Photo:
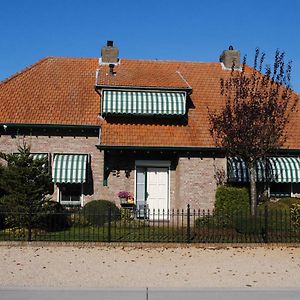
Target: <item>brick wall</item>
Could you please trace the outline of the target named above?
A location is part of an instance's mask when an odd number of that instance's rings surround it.
[[[98,137],[74,137],[66,136],[62,137],[54,136],[27,136],[24,138],[13,138],[7,135],[2,135],[0,138],[0,151],[8,153],[17,152],[18,145],[23,143],[23,139],[30,145],[32,153],[47,152],[52,154],[52,160],[54,153],[85,153],[90,154],[91,159],[92,179],[92,186],[84,187],[84,204],[91,200],[100,199],[109,200],[119,204],[117,193],[122,190],[128,191],[134,193],[135,171],[135,160],[171,160],[170,177],[170,208],[178,209],[185,208],[189,203],[193,209],[208,209],[213,207],[216,187],[216,181],[215,176],[218,169],[226,169],[225,158],[204,158],[170,157],[163,155],[154,156],[150,154],[137,154],[133,153],[127,154],[121,153],[105,154],[106,166],[109,170],[107,178],[108,182],[107,186],[103,186],[104,162],[104,151],[99,151],[96,146],[98,143]],[[57,188],[55,187],[54,192],[52,196],[53,200],[57,200]]]
[[[217,170],[226,170],[226,162],[225,158],[194,158],[196,157],[189,158],[183,157],[179,159],[176,171],[176,194],[174,206],[177,208],[186,207],[189,203],[192,209],[209,209],[213,208],[215,197],[215,193],[217,185],[216,178]]]
[[[13,138],[7,135],[2,135],[0,138],[0,151],[7,153],[17,152],[18,145],[22,145],[24,141],[31,147],[31,152],[36,153],[50,153],[53,160],[53,153],[79,153],[90,154],[91,161],[92,177],[92,185],[84,187],[84,203],[94,199],[99,199],[103,198],[102,184],[103,174],[103,152],[101,152],[95,147],[98,142],[98,137],[74,137],[66,136],[62,137],[52,136],[30,136]],[[57,201],[57,187],[55,186],[53,195],[51,195],[53,200]]]
[[[189,203],[193,209],[212,209],[214,204],[216,187],[216,178],[217,170],[226,170],[225,158],[191,158],[181,157],[177,159],[170,158],[171,163],[170,174],[170,209],[179,209],[186,208]],[[122,154],[116,155],[111,154],[107,159],[107,165],[110,170],[108,177],[108,189],[114,202],[118,203],[117,191],[124,190],[134,193],[135,169],[135,160],[157,160],[157,157],[153,157],[148,155],[138,156]],[[162,157],[161,160],[167,160],[166,157]]]

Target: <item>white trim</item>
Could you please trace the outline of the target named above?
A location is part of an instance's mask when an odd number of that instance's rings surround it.
[[[110,64],[119,65],[120,65],[121,61],[120,57],[119,59],[118,57],[118,62],[104,62],[102,61],[102,57],[99,57],[98,62],[99,65],[105,65],[109,66]]]
[[[76,184],[81,184],[81,190],[80,201],[61,201],[62,196],[61,191],[59,185],[60,184],[56,184],[57,190],[57,202],[58,202],[62,205],[76,205],[80,204],[81,207],[83,207],[83,202],[84,198],[83,193],[83,183],[73,183]],[[61,183],[60,185],[64,184],[65,183]]]
[[[58,184],[56,184],[57,196],[57,202],[60,203],[60,190]]]
[[[168,191],[167,196],[168,194],[167,205],[169,212],[170,210],[170,203],[171,191],[170,193],[171,187],[171,171],[170,173],[171,167],[171,161],[163,160],[136,160],[135,163],[135,167],[134,187],[134,200],[136,205],[136,191],[137,187],[136,184],[137,180],[137,176],[136,167],[161,167],[168,168],[167,173],[168,171]]]
[[[83,207],[83,184],[81,184],[81,190],[80,203],[81,207]]]
[[[220,62],[222,70],[226,70],[231,71],[232,69],[232,67],[228,68],[227,66],[226,68],[223,62]],[[234,71],[242,71],[242,67],[237,68],[235,67],[234,66]]]

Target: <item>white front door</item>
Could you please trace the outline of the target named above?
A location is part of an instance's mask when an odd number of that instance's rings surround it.
[[[136,206],[140,217],[144,217],[144,209],[146,208],[150,215],[148,216],[150,219],[158,217],[158,211],[160,215],[159,218],[163,217],[163,211],[165,217],[169,208],[169,167],[136,166],[136,169],[136,191],[135,195],[136,201]],[[156,214],[153,217],[153,211]]]
[[[151,168],[147,168],[147,202],[148,208],[151,212],[155,209],[155,214],[157,214],[159,209],[161,215],[164,210],[165,214],[166,214],[169,207],[168,202],[168,193],[169,189],[168,184],[168,168],[163,168],[159,167],[155,168],[149,167]]]

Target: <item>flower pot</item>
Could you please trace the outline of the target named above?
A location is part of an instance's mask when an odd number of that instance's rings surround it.
[[[120,204],[126,204],[127,202],[127,198],[125,197],[119,197],[120,201]]]

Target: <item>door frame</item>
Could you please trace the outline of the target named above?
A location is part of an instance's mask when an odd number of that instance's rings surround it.
[[[137,185],[136,181],[137,179],[137,175],[136,171],[137,167],[153,168],[167,168],[168,170],[168,179],[167,204],[168,209],[170,209],[170,171],[171,161],[165,160],[136,160],[135,163],[135,170],[134,189],[134,198],[136,202],[136,193]],[[147,182],[146,184],[146,190],[147,188]]]

